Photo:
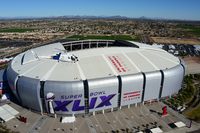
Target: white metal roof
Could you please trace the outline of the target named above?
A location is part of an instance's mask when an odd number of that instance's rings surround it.
[[[10,106],[6,104],[2,106],[0,106],[0,118],[4,120],[6,122],[14,118],[15,116],[15,114],[16,116],[19,112],[15,110],[15,109]]]
[[[100,78],[107,77],[115,75],[119,75],[134,74],[142,72],[149,72],[159,70],[163,70],[171,68],[176,66],[180,64],[180,60],[176,57],[170,54],[163,50],[151,47],[151,46],[134,42],[140,48],[126,47],[112,47],[96,48],[73,51],[72,53],[78,57],[79,61],[75,63],[57,61],[52,59],[36,59],[30,51],[25,52],[15,57],[11,64],[13,69],[21,76],[25,76],[33,78],[37,78],[41,80],[68,81],[75,81],[79,80]],[[40,56],[52,56],[60,52],[55,49],[65,49],[61,43],[54,43],[54,44],[43,46],[32,50]],[[25,61],[27,63],[21,63]]]
[[[76,119],[75,116],[68,116],[66,117],[62,117],[61,123],[71,123],[75,122]]]
[[[163,131],[158,127],[150,129],[152,133],[162,133]]]
[[[180,121],[178,122],[173,123],[179,128],[187,126],[182,122]]]

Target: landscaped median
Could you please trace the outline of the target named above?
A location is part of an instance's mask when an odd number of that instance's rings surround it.
[[[197,121],[200,121],[200,74],[197,74],[193,75],[189,75],[185,76],[183,86],[179,93],[176,95],[168,99],[163,101],[165,103],[175,110],[180,112],[181,113],[183,112],[184,115],[190,119]]]
[[[185,114],[187,117],[198,122],[200,122],[200,106],[199,106],[195,108],[190,111],[187,111]]]

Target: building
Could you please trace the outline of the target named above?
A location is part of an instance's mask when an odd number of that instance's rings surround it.
[[[41,113],[46,112],[60,114],[83,114],[92,113],[97,111],[112,110],[133,104],[142,103],[148,101],[157,100],[176,94],[180,90],[185,71],[184,63],[178,58],[161,49],[151,47],[151,46],[135,42],[122,41],[88,40],[83,41],[78,41],[62,43],[56,43],[32,49],[20,54],[14,58],[8,67],[7,72],[7,77],[10,88],[20,103],[24,106],[41,112]],[[77,60],[61,60],[61,55],[67,55],[68,58],[77,57]],[[66,48],[69,53],[64,53]]]

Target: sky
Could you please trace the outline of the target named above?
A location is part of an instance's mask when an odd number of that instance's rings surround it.
[[[0,3],[0,17],[41,17],[56,16],[73,15],[77,15],[108,16],[113,16],[118,15],[135,18],[143,16],[153,18],[179,19],[186,20],[200,20],[200,0],[2,0]]]

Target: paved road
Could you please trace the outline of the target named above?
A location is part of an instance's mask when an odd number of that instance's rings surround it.
[[[186,65],[186,74],[200,74],[200,58],[198,57],[193,58],[195,57],[184,57],[183,59]]]
[[[191,63],[193,64],[185,64],[187,65],[186,74],[200,74],[200,64],[196,63]]]

